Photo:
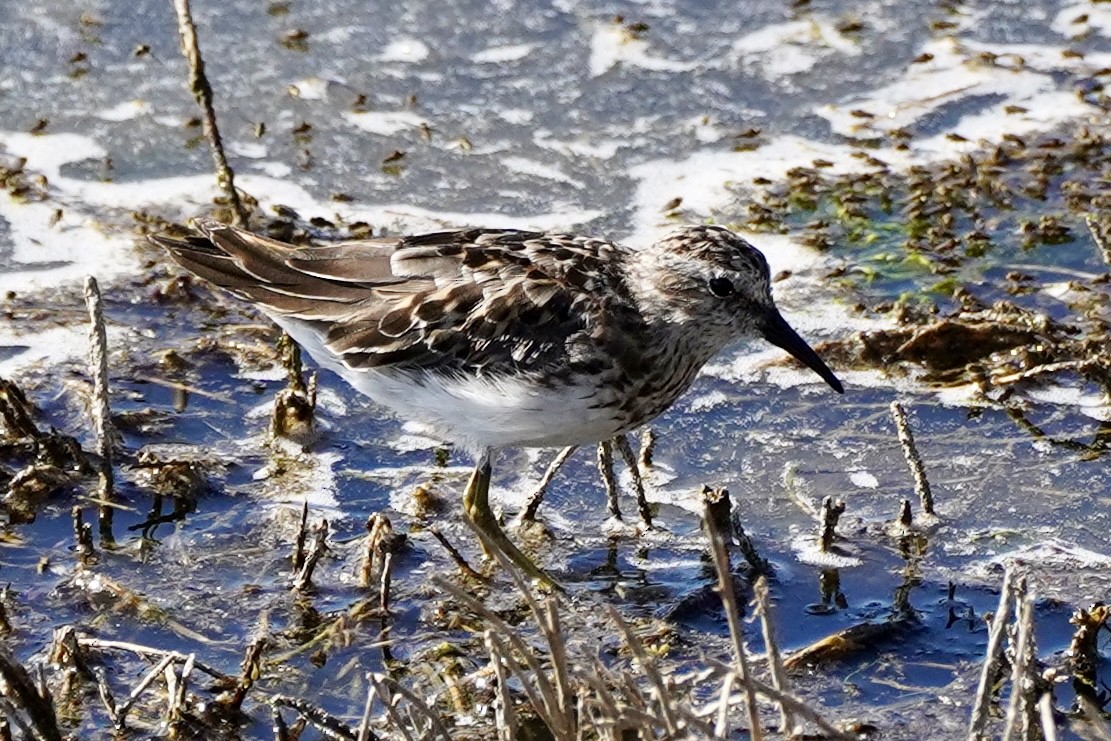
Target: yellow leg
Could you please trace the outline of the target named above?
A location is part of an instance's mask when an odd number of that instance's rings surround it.
[[[465,490],[463,498],[464,513],[481,535],[480,539],[487,557],[492,556],[491,548],[497,549],[530,578],[535,579],[552,588],[563,591],[562,587],[511,542],[502,530],[489,506],[488,496],[492,470],[489,451],[485,451],[481,456]]]

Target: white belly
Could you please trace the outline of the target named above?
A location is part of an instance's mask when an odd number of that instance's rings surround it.
[[[558,447],[590,443],[608,439],[623,429],[612,408],[594,408],[599,399],[593,387],[544,388],[518,379],[471,377],[450,379],[428,373],[404,374],[395,371],[353,370],[345,366],[322,342],[318,334],[300,322],[284,317],[271,317],[320,365],[336,373],[357,390],[396,413],[401,419],[426,424],[446,440],[476,451],[489,447]]]

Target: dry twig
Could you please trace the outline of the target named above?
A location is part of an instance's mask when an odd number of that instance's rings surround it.
[[[91,323],[89,333],[89,358],[93,387],[92,416],[97,440],[97,453],[100,458],[98,498],[102,502],[98,508],[99,533],[103,542],[111,543],[115,540],[112,532],[113,510],[111,504],[114,494],[114,480],[112,464],[113,433],[109,400],[108,377],[108,355],[106,333],[99,288],[95,277],[89,276],[85,280],[84,295]]]
[[[828,496],[823,499],[820,512],[819,550],[823,552],[829,551],[836,536],[836,527],[840,517],[846,511],[846,503],[841,500],[836,500]]]
[[[740,614],[734,591],[733,577],[723,538],[707,506],[704,510],[703,522],[709,541],[718,580],[719,595],[726,613],[728,628],[734,651],[735,668],[744,690],[749,723],[749,732],[752,739],[759,741],[763,736],[753,683],[740,623]]]
[[[54,705],[48,693],[39,688],[25,669],[4,646],[0,646],[0,674],[5,684],[4,695],[16,708],[22,709],[27,715],[35,733],[28,735],[41,741],[61,741]],[[19,721],[19,716],[13,713],[9,716]]]
[[[248,226],[248,214],[240,199],[234,184],[234,174],[227,161],[217,123],[212,90],[206,76],[195,25],[192,18],[189,0],[174,0],[182,51],[188,63],[190,72],[189,81],[190,90],[203,111],[203,127],[210,144],[218,184],[232,209],[235,225],[241,227]]]
[[[294,581],[292,589],[295,592],[303,592],[312,587],[312,579],[313,573],[319,561],[327,551],[327,537],[329,533],[329,525],[327,519],[323,519],[312,529],[313,537],[313,545]]]
[[[569,446],[562,449],[547,467],[538,484],[528,498],[526,505],[520,516],[521,522],[534,521],[539,507],[542,502],[547,489],[557,473],[577,449],[577,446]]]
[[[900,402],[892,402],[890,408],[897,430],[900,443],[914,479],[916,493],[920,501],[923,511],[929,515],[934,515],[934,502],[930,485],[926,476],[924,464],[915,443],[907,416]]]
[[[786,672],[783,665],[775,634],[770,608],[767,579],[762,574],[757,580],[754,588],[755,596],[755,610],[760,619],[763,638],[765,644],[768,666],[774,688],[785,693],[788,690]],[[794,735],[793,721],[790,713],[785,705],[781,705],[781,730],[785,737],[789,738]]]
[[[1021,579],[1012,567],[1005,572],[999,603],[991,623],[985,659],[982,668],[976,696],[973,704],[968,736],[968,741],[978,741],[984,737],[984,731],[988,717],[988,707],[992,694],[992,689],[999,671],[999,660],[1003,641],[1010,616],[1017,584]]]

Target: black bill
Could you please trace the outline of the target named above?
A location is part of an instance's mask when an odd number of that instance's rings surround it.
[[[830,369],[815,352],[795,331],[779,313],[776,309],[772,308],[761,329],[762,335],[771,343],[785,350],[812,370],[825,380],[829,386],[839,393],[844,393],[843,385]]]

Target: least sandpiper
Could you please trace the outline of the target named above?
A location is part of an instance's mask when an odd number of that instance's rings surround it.
[[[791,353],[841,394],[843,387],[831,370],[782,318],[771,297],[768,265],[762,254],[734,232],[714,226],[688,226],[643,249],[632,249],[603,239],[568,234],[489,229],[471,229],[298,248],[208,219],[193,222],[201,235],[179,240],[154,236],[184,268],[254,304],[301,345],[315,361],[403,419],[422,422],[445,439],[471,450],[478,459],[464,494],[464,512],[482,534],[531,577],[551,581],[502,531],[487,502],[493,450],[507,446],[557,447],[599,442],[639,426],[667,410],[691,385],[700,368],[728,343],[759,336]]]

